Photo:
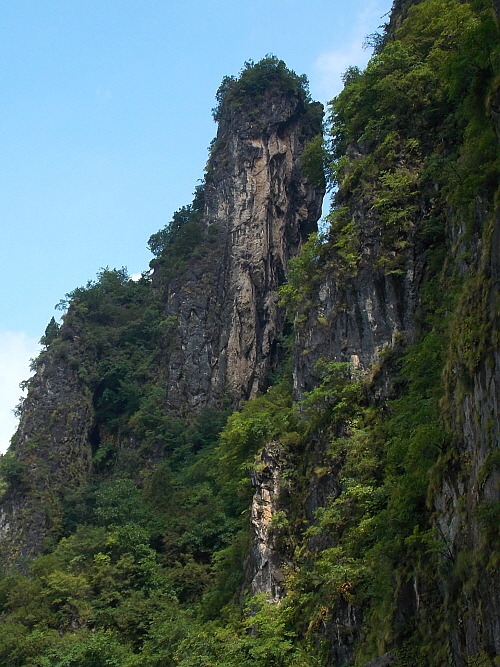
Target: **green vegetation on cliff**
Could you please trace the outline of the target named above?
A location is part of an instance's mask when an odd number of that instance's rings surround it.
[[[202,667],[294,667],[360,665],[391,650],[401,666],[495,665],[492,648],[480,638],[474,655],[451,643],[451,630],[464,603],[462,590],[471,598],[482,567],[489,574],[494,568],[492,544],[495,523],[493,503],[480,507],[481,551],[457,553],[437,529],[435,496],[450,468],[463,480],[470,465],[451,413],[451,403],[470,394],[475,374],[498,343],[489,312],[492,278],[487,265],[499,168],[498,145],[487,104],[495,90],[499,61],[498,35],[490,5],[484,1],[425,0],[411,7],[395,33],[385,36],[365,71],[347,70],[344,90],[330,105],[325,145],[312,141],[303,160],[311,180],[326,178],[336,190],[326,237],[312,237],[292,264],[280,296],[298,335],[310,326],[322,283],[342,288],[367,268],[402,287],[409,254],[418,255],[422,269],[416,330],[410,343],[402,331],[380,351],[369,369],[360,370],[351,359],[320,358],[314,364],[315,383],[299,395],[294,391],[289,358],[271,389],[234,412],[209,407],[185,419],[167,411],[162,359],[174,345],[171,317],[162,312],[161,294],[147,274],[134,283],[123,270],[103,270],[95,281],[68,294],[63,327],[48,324],[37,366],[60,362],[74,369],[83,391],[91,392],[95,416],[90,435],[93,456],[89,480],[61,494],[62,513],[41,556],[0,576],[0,663],[6,667]],[[269,532],[279,552],[286,595],[279,605],[249,594],[249,574],[251,471],[259,473],[259,453],[272,443],[280,458],[280,494]],[[175,213],[171,224],[150,237],[154,268],[168,283],[195,257],[206,232],[200,224],[204,188],[200,188],[192,204]],[[226,78],[218,92],[216,118],[225,104],[237,111],[249,96],[255,98],[272,85],[308,101],[306,82],[272,56],[256,64],[247,63],[239,79]],[[15,445],[0,463],[5,493],[31,493],[25,468],[37,455],[20,460]],[[367,254],[359,204],[376,221],[377,249]],[[481,468],[483,484],[494,465],[491,457]],[[329,327],[328,313],[317,316],[316,327]]]
[[[238,78],[225,76],[216,94],[217,105],[213,111],[214,120],[220,121],[223,107],[236,111],[244,109],[248,110],[250,99],[256,107],[265,100],[265,94],[270,91],[275,94],[297,95],[303,104],[310,100],[307,76],[299,75],[287,68],[283,61],[272,55],[268,55],[258,62],[247,61]]]

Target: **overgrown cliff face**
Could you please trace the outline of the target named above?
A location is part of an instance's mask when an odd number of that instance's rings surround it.
[[[219,133],[212,147],[205,183],[165,228],[150,238],[154,272],[133,283],[124,270],[100,272],[98,280],[71,292],[62,328],[52,327],[24,405],[20,429],[2,466],[4,483],[1,525],[6,562],[36,555],[50,533],[49,553],[25,564],[25,575],[14,571],[0,578],[0,613],[7,629],[0,636],[0,660],[6,667],[95,664],[137,667],[220,665],[224,667],[360,667],[394,665],[409,667],[494,667],[498,651],[500,606],[496,584],[498,543],[499,240],[498,181],[498,30],[488,1],[424,0],[398,3],[365,71],[349,68],[343,92],[331,103],[325,143],[319,138],[319,108],[309,102],[305,82],[273,57],[245,66],[240,79],[225,79],[218,93]],[[325,176],[335,191],[327,232],[304,239],[315,228]]]
[[[345,73],[346,87],[330,108],[332,172],[338,186],[327,234],[310,240],[298,260],[294,260],[282,296],[295,323],[294,394],[308,423],[302,450],[291,451],[298,472],[289,478],[295,493],[305,499],[304,474],[313,487],[335,470],[338,485],[306,512],[289,503],[285,531],[303,562],[299,574],[288,579],[290,597],[301,601],[325,646],[324,664],[361,665],[378,655],[401,664],[491,665],[498,652],[499,619],[495,526],[498,519],[498,327],[499,319],[498,284],[499,212],[495,66],[498,61],[498,37],[489,3],[430,2],[397,4],[383,43],[363,74],[354,68]],[[322,460],[321,473],[315,481],[314,459]],[[309,606],[310,596],[317,596],[313,612]],[[443,29],[447,37],[446,54],[442,44]],[[316,589],[323,577],[324,594]],[[469,62],[462,58],[469,48]]]
[[[61,500],[64,494],[79,487],[87,480],[90,469],[91,450],[88,437],[93,418],[92,398],[90,392],[80,381],[75,368],[67,364],[67,359],[52,354],[38,363],[36,377],[30,382],[28,395],[23,404],[23,416],[7,461],[7,479],[10,483],[9,489],[3,498],[0,513],[0,553],[3,567],[31,558],[40,553],[44,540],[49,533],[58,534],[61,526]]]
[[[324,190],[309,184],[301,171],[301,155],[307,141],[321,132],[322,106],[309,101],[305,80],[289,71],[281,61],[269,57],[255,66],[249,64],[240,79],[227,79],[219,94],[219,132],[212,146],[205,183],[197,191],[193,205],[180,210],[169,227],[152,236],[151,245],[156,254],[153,276],[132,283],[124,270],[101,271],[99,279],[73,291],[64,305],[69,308],[59,331],[56,325],[37,364],[22,411],[20,427],[5,461],[8,489],[3,501],[1,541],[5,565],[38,554],[47,535],[61,536],[61,522],[71,496],[109,474],[135,473],[142,480],[148,468],[171,451],[170,441],[180,444],[183,432],[192,433],[197,416],[208,421],[211,411],[236,406],[266,388],[270,374],[281,360],[285,320],[276,292],[285,279],[289,258],[296,255],[308,234],[316,228]],[[220,417],[211,419],[221,427]]]
[[[294,367],[294,386],[297,399],[316,386],[320,378],[317,368],[318,362],[324,359],[350,363],[356,372],[366,373],[382,362],[384,356],[404,340],[408,343],[414,339],[416,328],[416,318],[421,302],[420,286],[422,281],[425,263],[425,249],[416,241],[413,228],[408,230],[404,245],[397,257],[397,266],[388,269],[384,265],[387,258],[383,244],[384,223],[373,207],[372,200],[354,197],[350,201],[349,217],[353,235],[350,267],[338,247],[344,240],[331,231],[329,248],[318,244],[311,246],[311,262],[328,268],[319,270],[309,285],[310,292],[298,307],[296,318],[296,353]]]
[[[474,264],[469,273],[459,300],[454,323],[454,338],[450,343],[450,355],[444,372],[446,393],[443,404],[450,429],[454,435],[454,446],[441,461],[442,472],[433,496],[435,509],[434,522],[447,548],[453,567],[443,581],[448,610],[453,621],[452,642],[457,665],[466,665],[463,656],[476,655],[483,650],[489,656],[500,655],[500,592],[497,579],[497,563],[498,493],[500,478],[498,463],[498,449],[500,445],[500,420],[498,400],[500,393],[500,349],[498,335],[500,320],[500,212],[497,208],[485,224],[482,237],[475,247]]]
[[[156,298],[151,296],[151,287],[145,282],[130,282],[124,270],[102,270],[97,282],[89,281],[86,287],[75,289],[63,305],[70,306],[61,327],[52,320],[41,340],[44,348],[34,363],[35,374],[27,383],[28,392],[20,407],[20,424],[2,464],[7,488],[2,498],[0,551],[4,567],[23,563],[40,554],[48,538],[59,539],[67,529],[64,516],[68,498],[86,488],[99,466],[99,457],[114,460],[121,449],[133,448],[137,441],[133,429],[123,427],[146,392],[144,387],[155,358],[160,318]],[[142,339],[139,349],[133,354],[134,339]]]
[[[321,213],[323,188],[311,186],[302,174],[300,159],[305,143],[321,131],[322,106],[308,103],[299,87],[291,91],[283,87],[283,81],[271,81],[249,101],[243,89],[245,72],[241,81],[228,84],[218,111],[219,127],[208,164],[199,224],[205,237],[185,271],[165,285],[166,315],[174,319],[173,332],[175,339],[166,368],[169,407],[182,413],[227,401],[235,407],[266,388],[269,375],[281,357],[284,317],[278,305],[277,289],[284,282],[289,259],[295,255],[316,225]],[[157,279],[160,284],[165,282],[159,267]]]

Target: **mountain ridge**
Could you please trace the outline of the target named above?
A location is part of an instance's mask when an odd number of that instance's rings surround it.
[[[305,81],[273,56],[245,65],[239,78],[225,78],[217,95],[219,131],[213,144],[204,183],[168,226],[150,238],[153,273],[133,283],[124,270],[103,270],[96,281],[71,292],[63,325],[48,327],[15,438],[1,465],[5,484],[0,520],[0,546],[4,571],[0,589],[1,611],[8,630],[0,641],[0,654],[6,665],[158,665],[407,665],[494,665],[499,651],[496,512],[498,507],[499,256],[497,77],[498,27],[489,3],[424,0],[419,3],[397,3],[366,71],[349,68],[342,93],[331,103],[325,138],[321,139],[321,107],[311,102]],[[327,233],[310,235],[319,219],[325,179],[336,188]]]

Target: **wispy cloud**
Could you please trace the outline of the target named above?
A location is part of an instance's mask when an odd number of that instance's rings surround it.
[[[20,382],[27,379],[30,375],[29,366],[30,359],[37,355],[39,347],[37,341],[31,338],[24,333],[6,330],[0,330],[0,453],[5,452],[17,427],[17,419],[12,411],[18,403],[22,393],[19,387]]]
[[[311,77],[311,87],[313,91],[313,96],[317,97],[324,101],[328,101],[340,92],[343,86],[342,75],[349,66],[365,67],[371,55],[371,50],[363,48],[364,43],[368,34],[375,32],[383,22],[381,15],[383,11],[381,0],[368,0],[363,9],[356,17],[351,31],[346,37],[345,41],[336,48],[327,51],[319,55],[314,65],[313,75]]]

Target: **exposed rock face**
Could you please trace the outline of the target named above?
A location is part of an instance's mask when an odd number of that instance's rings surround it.
[[[500,419],[498,404],[500,393],[500,352],[498,342],[500,317],[500,216],[497,211],[492,230],[485,235],[485,244],[477,250],[478,262],[476,269],[480,291],[472,290],[462,301],[461,309],[462,321],[457,325],[458,340],[455,346],[454,362],[447,368],[446,379],[448,392],[450,425],[455,435],[454,457],[445,468],[439,492],[435,496],[435,522],[454,562],[459,558],[467,562],[471,572],[477,571],[477,579],[473,590],[451,578],[444,581],[451,615],[454,619],[452,635],[453,653],[457,666],[467,665],[464,656],[476,655],[482,651],[492,658],[500,653],[500,597],[494,551],[494,536],[488,528],[487,513],[498,503],[500,475],[495,459],[500,443]],[[468,351],[463,346],[467,338],[469,317],[485,330],[482,350],[476,352],[481,357],[472,376],[467,376],[463,360]]]
[[[91,395],[78,378],[77,369],[55,350],[40,359],[35,377],[30,383],[29,392],[23,404],[23,416],[12,448],[13,464],[13,478],[0,509],[0,556],[3,567],[38,554],[48,533],[57,530],[61,517],[61,500],[64,494],[78,487],[87,480],[90,469],[91,448],[89,438],[93,415]]]
[[[294,256],[319,219],[324,191],[308,184],[301,170],[300,157],[306,142],[321,131],[322,105],[307,103],[299,93],[283,93],[270,89],[255,107],[249,99],[243,109],[222,109],[219,130],[208,166],[205,188],[204,239],[184,270],[164,286],[160,269],[154,279],[155,288],[163,288],[168,333],[158,355],[160,368],[155,369],[167,388],[167,411],[183,417],[205,406],[236,405],[265,388],[267,376],[277,363],[284,324],[282,309],[278,307],[277,289],[284,282],[288,258]],[[86,349],[70,321],[79,317],[70,317],[61,329],[61,337],[42,355],[23,408],[21,422],[12,451],[12,482],[0,509],[0,545],[5,565],[39,553],[46,535],[57,533],[65,493],[88,483],[100,377],[89,380],[97,352],[90,340]],[[85,366],[81,379],[78,374],[78,364]]]
[[[278,509],[281,470],[279,448],[270,446],[262,450],[259,462],[252,474],[252,484],[254,492],[251,508],[252,543],[250,557],[250,568],[251,590],[253,594],[265,594],[270,601],[276,602],[282,599],[284,592],[283,580],[284,578],[276,543],[276,533],[273,529],[273,519]]]
[[[391,665],[395,665],[399,663],[396,657],[390,653],[387,653],[382,656],[366,663],[364,667],[388,667]]]
[[[205,207],[203,222],[209,236],[200,249],[201,258],[192,259],[184,275],[168,284],[166,314],[177,319],[176,345],[167,363],[168,403],[171,409],[181,412],[228,400],[234,405],[255,395],[265,387],[267,374],[275,366],[284,329],[284,316],[277,302],[277,289],[284,281],[288,260],[297,253],[302,243],[315,228],[321,213],[323,191],[308,184],[301,172],[300,156],[306,141],[320,132],[320,116],[316,105],[304,105],[297,95],[277,93],[271,90],[256,109],[223,110],[217,137],[208,166],[205,190]]]
[[[453,457],[443,464],[439,488],[435,495],[433,525],[453,566],[439,574],[443,607],[450,620],[450,648],[455,666],[465,667],[470,656],[484,655],[492,659],[500,653],[500,598],[495,561],[492,527],[488,527],[488,513],[498,501],[499,475],[495,459],[500,440],[500,416],[498,412],[498,398],[500,394],[500,355],[498,347],[500,263],[500,215],[491,220],[483,237],[471,252],[475,263],[462,269],[466,286],[470,283],[470,291],[464,290],[453,327],[446,372],[448,425],[454,436]],[[332,249],[321,261],[332,268],[323,271],[306,310],[299,311],[294,376],[295,395],[298,399],[318,383],[315,364],[320,358],[348,363],[364,374],[376,367],[377,380],[370,387],[371,400],[380,401],[396,395],[395,376],[387,361],[389,350],[399,351],[399,344],[412,342],[417,331],[421,296],[421,285],[425,270],[425,249],[412,242],[404,257],[403,271],[393,274],[375,269],[373,260],[379,256],[376,216],[355,202],[352,210],[361,232],[361,251],[357,272],[351,277],[343,277],[334,269],[340,261]],[[346,623],[345,611],[340,604],[333,612],[324,634],[332,644],[331,665],[353,664],[352,647],[363,624]],[[418,578],[416,574],[413,583],[402,589],[395,606],[395,624],[402,617],[401,628],[418,621],[422,613]],[[447,241],[451,260],[460,266],[461,238],[450,226]],[[477,364],[472,374],[465,368],[471,348],[477,347]],[[467,575],[461,580],[452,570],[459,562],[468,563]],[[396,659],[389,654],[367,664],[380,665],[392,664]],[[471,326],[483,332],[481,340],[469,332]],[[324,504],[320,498],[310,509],[310,514]],[[351,631],[336,637],[335,630],[347,628]],[[352,609],[353,616],[360,615],[360,610]]]
[[[499,484],[497,461],[500,432],[498,401],[500,393],[500,358],[498,333],[500,321],[500,215],[483,209],[479,196],[475,202],[477,226],[484,231],[471,239],[458,213],[443,206],[449,275],[460,275],[462,290],[450,328],[445,370],[446,396],[441,405],[446,424],[453,434],[453,447],[438,463],[431,499],[434,504],[433,527],[448,561],[436,578],[442,611],[452,629],[449,634],[450,664],[464,667],[479,656],[491,661],[500,654],[500,595],[494,547],[498,526],[493,527]],[[371,202],[341,190],[339,203],[345,206],[357,232],[357,261],[349,268],[332,240],[315,265],[306,303],[299,305],[296,320],[296,341],[294,365],[294,389],[297,400],[316,386],[320,377],[316,365],[320,359],[352,363],[352,368],[377,379],[370,386],[370,399],[377,403],[397,395],[397,377],[387,360],[390,355],[414,340],[418,332],[424,299],[422,284],[426,276],[427,239],[410,228],[406,250],[400,253],[396,270],[386,270],[381,259],[388,254],[381,235],[382,225]],[[423,616],[425,585],[419,581],[417,568],[412,585],[402,586],[395,604],[394,628],[418,624]],[[352,664],[352,643],[356,642],[362,622],[343,638],[335,637],[335,628],[345,628],[342,604],[334,609],[323,634],[333,643],[331,664]],[[423,199],[418,206],[418,226],[429,214],[432,203]],[[498,99],[494,94],[490,100],[492,116],[498,132]],[[391,664],[391,653],[367,664]],[[360,147],[350,148],[350,158],[355,160],[364,153]],[[470,258],[467,264],[462,258],[463,253]]]
[[[237,406],[263,391],[278,362],[285,323],[276,292],[285,279],[290,258],[294,257],[319,218],[323,191],[307,183],[299,163],[306,141],[320,132],[318,113],[299,96],[270,89],[254,107],[228,106],[221,111],[219,131],[208,166],[201,219],[202,239],[180,274],[168,278],[158,263],[153,286],[162,292],[166,330],[156,359],[158,385],[166,385],[166,410],[175,416],[191,416],[204,407]],[[412,630],[437,612],[443,614],[448,650],[456,667],[479,663],[500,653],[499,594],[490,539],[492,531],[490,510],[498,499],[498,476],[493,455],[500,442],[500,357],[498,344],[500,259],[500,217],[481,210],[484,235],[471,241],[442,199],[440,242],[446,247],[449,270],[462,290],[461,299],[445,340],[447,359],[442,410],[454,443],[443,445],[443,455],[432,460],[434,480],[429,492],[433,515],[430,520],[422,499],[422,523],[449,560],[440,572],[427,571],[418,558],[395,568],[391,608],[383,610],[390,632],[364,657],[378,656],[365,667],[381,667],[406,661],[400,652]],[[398,387],[398,353],[418,335],[430,239],[420,230],[430,218],[437,185],[430,195],[421,194],[398,249],[368,193],[339,191],[339,200],[355,233],[350,261],[333,235],[314,272],[307,298],[298,306],[293,374],[296,400],[319,384],[318,360],[350,362],[353,370],[370,379],[363,388],[362,406],[390,412],[392,404],[387,399],[404,396],[405,388]],[[40,553],[47,534],[57,535],[65,493],[83,486],[90,477],[92,447],[97,437],[98,404],[105,367],[91,382],[78,372],[78,360],[84,360],[87,373],[100,349],[83,350],[77,333],[65,324],[60,337],[42,356],[23,408],[23,417],[11,452],[10,485],[0,508],[0,555],[7,566]],[[306,531],[349,485],[341,479],[350,452],[334,453],[340,439],[349,443],[351,426],[339,416],[334,430],[319,423],[287,453],[287,486],[284,482],[284,448],[274,441],[265,446],[251,476],[254,493],[250,514],[251,546],[245,578],[253,594],[262,594],[275,603],[285,596],[284,565],[294,559],[279,539],[280,510],[295,513],[288,525],[304,542],[311,558],[339,544],[348,515],[333,518],[316,533]],[[352,592],[356,586],[345,573],[333,602],[326,600],[313,622],[325,645],[325,664],[346,667],[354,663],[356,646],[371,620]],[[364,424],[352,451],[365,445],[374,436]],[[133,448],[134,436],[113,433],[119,446]],[[369,462],[377,470],[371,475],[376,485],[383,474],[382,464]],[[352,161],[363,157],[363,147],[350,146]],[[383,429],[370,446],[382,449]],[[498,120],[498,96],[492,99],[492,115]],[[397,2],[401,12],[412,3]],[[375,504],[377,486],[370,484]]]
[[[380,354],[395,345],[402,338],[409,342],[414,336],[416,329],[415,316],[419,308],[421,297],[419,290],[425,263],[425,255],[414,241],[412,233],[408,235],[409,247],[401,257],[401,264],[397,271],[387,271],[376,266],[384,251],[382,239],[382,224],[368,201],[358,200],[352,204],[351,215],[358,232],[359,259],[356,268],[346,269],[335,249],[331,248],[327,257],[323,259],[323,264],[332,267],[322,272],[321,281],[316,285],[311,301],[304,310],[299,310],[300,320],[296,327],[297,334],[296,355],[294,362],[294,385],[296,397],[300,397],[314,386],[318,379],[314,366],[320,358],[351,363],[354,369],[366,372],[372,365],[380,360]]]

